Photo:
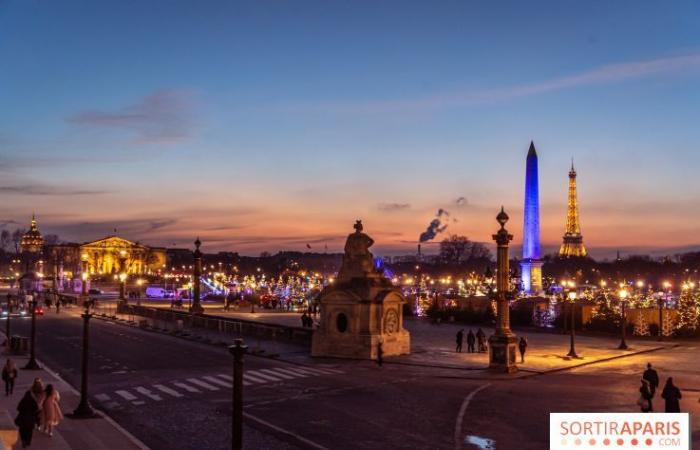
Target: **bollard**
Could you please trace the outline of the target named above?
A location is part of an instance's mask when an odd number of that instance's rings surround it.
[[[244,355],[247,350],[247,346],[243,345],[243,339],[236,339],[233,346],[229,346],[229,352],[234,356],[233,367],[233,379],[232,402],[232,450],[242,450],[243,446],[242,432],[243,410],[243,363]]]

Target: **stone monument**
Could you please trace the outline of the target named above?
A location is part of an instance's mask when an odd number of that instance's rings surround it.
[[[510,328],[509,311],[509,299],[510,295],[509,280],[509,243],[514,237],[504,228],[509,218],[502,207],[496,218],[501,227],[492,237],[497,242],[497,281],[496,290],[497,316],[495,332],[489,339],[489,369],[497,371],[511,373],[517,371],[516,360],[516,337]]]
[[[312,342],[312,356],[326,356],[367,359],[376,359],[380,345],[384,356],[400,355],[410,353],[410,334],[404,329],[402,310],[405,299],[400,290],[394,287],[389,280],[375,270],[373,256],[369,249],[374,242],[363,230],[362,222],[358,220],[354,225],[355,231],[347,237],[342,264],[335,282],[322,290],[319,298],[321,317],[320,325],[313,335]]]

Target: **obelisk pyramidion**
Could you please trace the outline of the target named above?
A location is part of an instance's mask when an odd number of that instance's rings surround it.
[[[534,144],[531,140],[526,162],[525,198],[524,205],[524,217],[523,240],[521,268],[521,274],[523,293],[530,295],[539,295],[542,291],[542,268],[543,262],[541,258],[540,235],[539,195],[538,180],[538,159]]]

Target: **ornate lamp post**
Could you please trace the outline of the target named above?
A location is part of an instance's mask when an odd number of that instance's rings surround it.
[[[88,369],[89,347],[89,321],[92,316],[89,309],[90,305],[90,301],[85,301],[85,311],[81,316],[83,320],[82,358],[81,363],[81,385],[80,400],[79,404],[72,414],[72,417],[77,419],[97,417],[97,414],[92,407],[89,401],[88,392]]]
[[[626,341],[626,299],[628,295],[627,289],[622,288],[618,293],[619,298],[621,303],[621,316],[622,314],[621,322],[621,342],[617,349],[624,350],[628,349]]]
[[[509,300],[507,296],[509,292],[509,243],[514,237],[504,228],[509,218],[502,207],[496,218],[501,227],[492,237],[497,242],[497,260],[496,289],[497,317],[495,333],[489,339],[489,369],[511,373],[517,371],[516,361],[516,337],[510,328],[509,311]]]
[[[125,250],[121,250],[119,256],[119,272],[118,278],[120,283],[119,300],[120,304],[126,305],[128,302],[126,298],[126,283],[128,276],[126,268],[126,264],[127,254]]]
[[[194,243],[196,248],[193,254],[194,258],[193,275],[193,287],[192,304],[190,310],[190,312],[194,314],[199,313],[203,313],[203,308],[200,301],[201,289],[202,259],[202,253],[200,249],[201,243],[198,237]]]
[[[35,357],[36,355],[36,307],[37,303],[36,298],[36,292],[32,297],[30,304],[31,308],[31,344],[30,359],[23,369],[28,370],[40,370],[41,368],[37,362]]]
[[[575,350],[575,301],[577,297],[577,293],[573,290],[568,292],[568,297],[570,304],[571,313],[570,334],[570,349],[567,355],[572,358],[579,358]],[[571,281],[569,281],[569,287],[572,288],[576,285]]]
[[[7,311],[6,328],[5,332],[6,336],[6,349],[9,354],[10,348],[10,336],[11,336],[10,332],[11,328],[10,329],[10,324],[12,309],[12,302],[11,295],[8,291],[7,298]]]
[[[87,297],[88,293],[88,281],[89,277],[88,268],[88,257],[87,253],[83,253],[81,257],[81,278],[82,282],[81,287],[81,297]]]

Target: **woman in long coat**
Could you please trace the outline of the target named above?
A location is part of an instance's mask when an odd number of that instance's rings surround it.
[[[682,397],[681,394],[680,389],[673,384],[673,378],[669,377],[662,392],[662,396],[665,400],[665,412],[669,413],[680,412],[680,406],[679,401]]]
[[[23,448],[27,447],[31,444],[33,432],[37,422],[37,418],[39,411],[39,406],[34,395],[33,395],[31,391],[27,391],[17,406],[18,414],[15,420],[15,424],[19,427],[19,433]]]
[[[652,397],[649,383],[646,379],[641,379],[641,385],[639,389],[640,394],[640,398],[637,404],[641,407],[641,412],[650,412],[653,410],[652,401]]]
[[[45,397],[42,408],[42,423],[44,431],[50,436],[52,436],[52,431],[54,427],[58,425],[63,416],[59,403],[60,399],[60,395],[53,385],[50,384],[46,386]]]

